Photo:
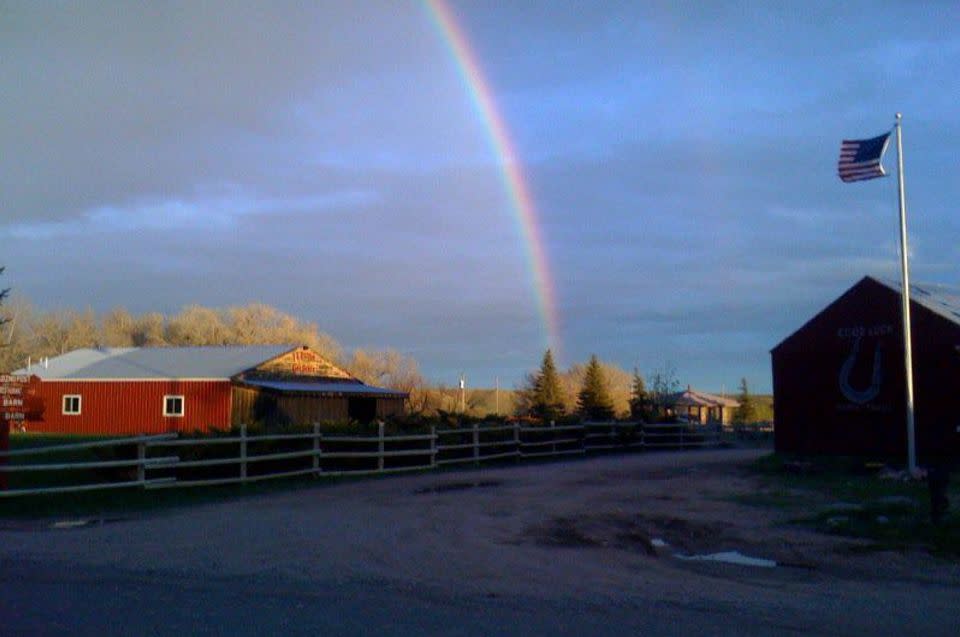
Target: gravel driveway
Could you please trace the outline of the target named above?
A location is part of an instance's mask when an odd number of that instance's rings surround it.
[[[767,451],[743,449],[639,454],[346,482],[65,528],[52,528],[53,520],[0,525],[0,634],[294,634],[672,634],[695,631],[705,634],[960,635],[960,568],[921,553],[862,553],[854,542],[786,524],[787,513],[738,504],[731,496],[756,491],[758,480],[742,467]],[[773,568],[683,559],[730,551],[779,564]]]

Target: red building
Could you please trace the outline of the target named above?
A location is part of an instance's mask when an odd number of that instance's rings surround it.
[[[904,351],[902,332],[900,285],[865,277],[772,350],[776,450],[782,452],[883,456],[906,459],[906,413]],[[912,344],[917,452],[921,462],[928,462],[936,456],[957,456],[960,446],[960,416],[957,399],[960,395],[960,291],[939,286],[911,285]]]
[[[298,424],[334,420],[368,421],[402,413],[407,393],[366,385],[308,348],[287,345],[248,346],[81,349],[27,366],[14,374],[38,377],[29,390],[41,399],[42,414],[34,413],[23,423],[27,431],[99,435],[202,431],[212,429],[225,429],[241,424]]]

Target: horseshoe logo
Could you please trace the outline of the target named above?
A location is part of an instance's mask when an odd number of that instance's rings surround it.
[[[877,397],[880,391],[882,376],[881,364],[882,360],[882,355],[879,341],[874,351],[872,377],[870,385],[864,389],[855,389],[850,384],[850,376],[858,356],[862,337],[857,336],[851,352],[841,367],[839,377],[840,388],[843,395],[850,401],[857,404],[865,404]]]

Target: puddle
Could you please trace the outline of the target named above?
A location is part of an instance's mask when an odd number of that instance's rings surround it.
[[[418,489],[413,493],[417,494],[444,493],[462,491],[481,488],[490,488],[500,486],[503,482],[496,480],[484,480],[482,481],[468,481],[443,483]]]
[[[687,561],[710,561],[765,568],[772,568],[778,565],[776,561],[767,559],[750,557],[742,554],[737,551],[729,551],[703,555],[687,555],[675,554],[676,558]]]
[[[65,530],[82,528],[94,525],[102,525],[109,522],[117,522],[123,518],[77,518],[79,519],[58,520],[49,525],[48,529],[59,530]]]
[[[70,529],[83,527],[91,524],[95,522],[95,520],[89,519],[79,519],[77,520],[63,520],[55,522],[49,527],[53,529]]]

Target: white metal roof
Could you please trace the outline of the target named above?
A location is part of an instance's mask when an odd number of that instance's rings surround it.
[[[924,307],[955,324],[960,325],[960,289],[944,285],[921,283],[910,283],[910,301]],[[874,279],[899,294],[902,289],[902,282],[888,279]]]
[[[35,361],[30,367],[17,370],[14,374],[32,374],[48,380],[60,379],[95,380],[122,379],[229,379],[235,375],[297,348],[293,345],[250,345],[243,346],[160,347],[152,348],[99,348],[75,350],[47,361]]]

